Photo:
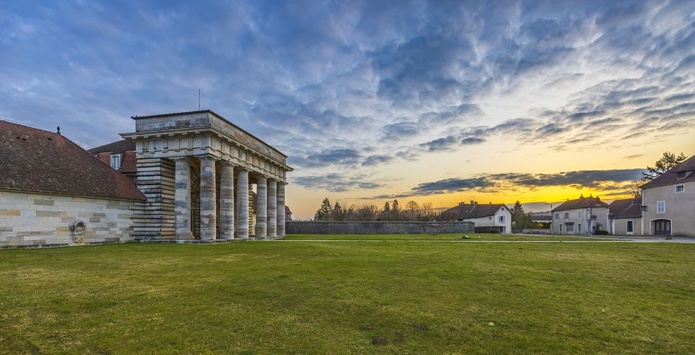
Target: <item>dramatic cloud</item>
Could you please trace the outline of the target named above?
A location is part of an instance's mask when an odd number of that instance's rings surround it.
[[[337,174],[328,174],[323,176],[301,176],[292,179],[292,182],[305,188],[312,189],[320,189],[337,193],[356,190],[371,190],[384,187],[385,185],[365,180],[363,176],[345,176]]]
[[[577,161],[592,161],[580,169],[604,169],[622,165],[607,160],[630,156],[635,166],[646,166],[643,160],[662,151],[691,149],[695,127],[695,23],[692,2],[675,0],[650,2],[629,0],[556,2],[522,1],[328,1],[260,2],[244,0],[229,2],[171,0],[165,3],[13,0],[0,9],[0,118],[48,130],[60,126],[65,136],[88,148],[120,139],[118,134],[135,130],[130,116],[211,109],[285,153],[298,176],[315,177],[335,173],[356,179],[352,184],[344,178],[341,191],[357,191],[363,186],[380,186],[380,170],[399,171],[401,180],[432,194],[438,185],[419,185],[421,181],[448,182],[454,176],[462,176],[462,190],[483,171],[506,171],[508,165],[534,156],[533,169],[539,164],[549,166],[542,171],[575,170]],[[504,183],[532,188],[539,179],[582,185],[585,177],[569,175],[526,177]],[[303,177],[300,194],[329,186]],[[496,187],[500,180],[489,180],[483,188]]]
[[[555,174],[539,174],[517,173],[496,174],[480,175],[473,178],[452,178],[432,182],[420,183],[409,192],[394,196],[405,197],[471,191],[479,191],[488,192],[498,188],[515,189],[521,188],[534,189],[555,186],[573,186],[579,188],[617,187],[624,188],[624,183],[640,179],[642,175],[643,169],[600,170],[563,172]]]

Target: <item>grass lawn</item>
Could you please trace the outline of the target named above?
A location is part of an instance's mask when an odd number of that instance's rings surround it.
[[[333,242],[297,241],[239,242],[222,244],[131,244],[45,249],[0,250],[0,353],[381,353],[633,353],[637,354],[660,353],[686,354],[695,352],[695,244],[623,243],[509,243],[443,242],[446,238],[428,244],[430,237],[368,236],[369,241]],[[292,236],[287,239],[329,239],[321,236]]]

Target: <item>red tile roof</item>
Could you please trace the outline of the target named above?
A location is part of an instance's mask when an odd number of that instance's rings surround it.
[[[569,210],[588,208],[605,207],[610,207],[606,202],[601,201],[599,197],[583,197],[583,196],[578,199],[572,200],[568,200],[552,210],[553,212]]]
[[[105,152],[116,154],[122,153],[126,151],[136,151],[136,144],[135,140],[130,140],[124,139],[110,143],[97,147],[89,149],[88,152],[94,155]]]
[[[631,198],[633,199],[614,200],[609,206],[609,217],[614,219],[625,218],[642,218],[642,209],[641,211],[642,199],[640,198]]]
[[[145,196],[138,190],[130,179],[114,170],[62,135],[0,120],[0,181],[0,189],[62,195],[133,200],[146,200]]]
[[[102,161],[108,165],[110,165],[110,154],[122,154],[121,165],[118,171],[125,174],[133,175],[137,171],[136,146],[135,140],[130,140],[124,139],[112,143],[89,149],[88,152],[98,157]]]
[[[662,186],[678,184],[684,182],[695,181],[695,156],[692,156],[665,173],[654,179],[642,186],[643,189],[645,189]]]

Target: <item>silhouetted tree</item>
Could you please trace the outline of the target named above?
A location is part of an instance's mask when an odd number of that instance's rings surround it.
[[[663,153],[662,157],[656,161],[654,167],[647,166],[648,172],[642,174],[646,181],[650,181],[655,178],[661,175],[687,159],[687,157],[682,152],[677,156],[673,153],[667,152]]]
[[[330,202],[328,198],[325,198],[322,203],[320,207],[316,212],[314,218],[315,221],[326,221],[330,219],[332,210]]]

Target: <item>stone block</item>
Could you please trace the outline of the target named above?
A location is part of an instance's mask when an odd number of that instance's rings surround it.
[[[7,216],[21,216],[21,210],[17,209],[3,209],[5,210],[0,210],[0,215]]]
[[[36,199],[38,200],[34,200],[33,203],[34,205],[53,206],[55,205],[55,201],[50,199]]]

